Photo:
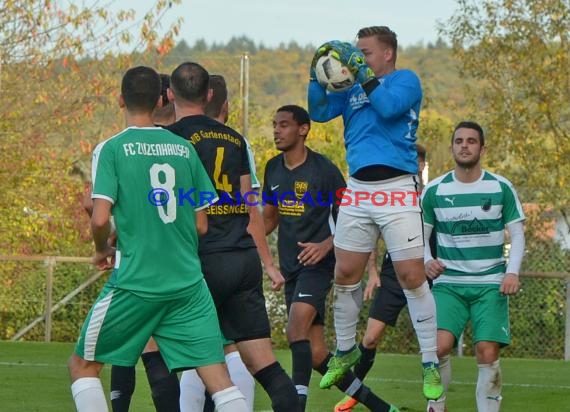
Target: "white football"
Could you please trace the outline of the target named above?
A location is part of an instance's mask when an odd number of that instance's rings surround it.
[[[332,92],[337,92],[346,90],[353,86],[355,80],[354,76],[347,67],[342,64],[338,59],[331,55],[331,51],[329,51],[318,59],[315,66],[316,78],[319,83],[328,90]]]

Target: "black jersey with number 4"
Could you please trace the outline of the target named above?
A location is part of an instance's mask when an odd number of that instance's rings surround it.
[[[346,187],[345,181],[339,169],[325,156],[308,149],[307,157],[304,163],[291,170],[285,166],[283,153],[269,160],[266,166],[264,178],[264,186],[262,194],[262,201],[278,207],[279,218],[278,235],[278,248],[281,273],[287,278],[291,277],[302,267],[297,258],[302,249],[297,243],[304,242],[316,243],[321,242],[334,233],[334,226],[338,212],[339,197],[337,195],[339,190]],[[322,263],[335,258],[332,250]]]
[[[256,247],[252,238],[246,231],[249,220],[248,208],[240,193],[240,179],[242,175],[250,175],[250,170],[246,144],[244,138],[237,132],[231,128],[219,122],[204,115],[192,115],[181,119],[166,128],[190,141],[193,145],[207,172],[210,177],[219,197],[219,201],[207,209],[208,217],[208,230],[206,234],[200,237],[199,253],[203,254]]]

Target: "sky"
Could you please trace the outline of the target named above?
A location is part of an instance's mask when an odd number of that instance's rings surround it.
[[[412,45],[434,43],[438,37],[436,27],[438,21],[442,22],[450,18],[458,6],[456,0],[327,0],[182,0],[182,4],[174,6],[164,21],[165,25],[181,15],[184,19],[178,40],[186,40],[191,46],[199,39],[204,39],[208,44],[228,42],[231,38],[245,35],[257,44],[262,43],[269,48],[294,41],[303,46],[309,44],[317,46],[329,40],[353,41],[358,30],[363,27],[377,25],[386,25],[397,33],[400,46],[406,47]],[[152,3],[147,0],[143,3],[139,0],[117,0],[113,7],[132,8],[141,12],[147,11],[140,4]]]

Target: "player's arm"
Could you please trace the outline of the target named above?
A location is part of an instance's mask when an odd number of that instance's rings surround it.
[[[247,228],[247,232],[252,236],[265,269],[271,281],[271,287],[273,291],[279,291],[285,282],[285,280],[282,275],[275,265],[267,241],[265,233],[264,221],[251,188],[251,179],[249,174],[240,176],[240,185],[242,196],[245,200],[248,208],[250,221]]]
[[[410,71],[404,71],[399,74],[398,80],[391,82],[389,88],[384,84],[380,84],[375,88],[367,93],[368,100],[375,111],[383,118],[389,119],[401,117],[410,111],[411,107],[422,98],[422,93],[420,81],[414,73]]]
[[[333,236],[331,235],[321,242],[297,242],[298,246],[299,246],[303,249],[298,256],[299,262],[305,266],[318,264],[333,248]]]
[[[519,279],[520,267],[521,267],[524,254],[525,242],[523,221],[518,221],[507,224],[507,228],[511,242],[511,246],[509,252],[509,260],[504,278],[499,291],[507,295],[516,294],[519,290],[520,284]]]
[[[439,260],[434,258],[431,249],[429,240],[433,230],[433,226],[427,223],[424,223],[424,262],[425,266],[426,274],[430,279],[434,279],[441,275],[445,269],[445,265]]]
[[[364,292],[364,300],[369,300],[374,296],[374,292],[376,288],[381,287],[380,278],[377,267],[377,262],[378,252],[376,247],[370,254],[367,264],[367,268],[366,268],[368,275],[368,280]]]
[[[265,234],[268,235],[274,231],[277,227],[279,223],[278,207],[274,205],[266,204],[263,207],[263,221],[265,229]]]
[[[196,229],[199,236],[202,236],[206,234],[208,229],[208,223],[207,214],[205,209],[203,209],[195,211],[196,225]]]
[[[111,269],[114,265],[114,259],[115,249],[108,244],[108,239],[111,232],[111,225],[110,220],[112,203],[105,199],[96,198],[93,202],[93,212],[91,218],[91,227],[95,249],[95,255],[93,259],[94,265],[100,270],[104,270]]]

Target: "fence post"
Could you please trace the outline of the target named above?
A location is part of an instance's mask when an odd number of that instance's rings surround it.
[[[566,286],[566,318],[564,322],[564,360],[566,361],[570,360],[570,278],[566,278],[564,282]]]
[[[53,288],[53,280],[54,268],[56,264],[56,260],[55,257],[47,257],[45,262],[47,267],[46,274],[46,280],[45,303],[45,337],[44,339],[47,343],[51,341],[52,314],[53,294],[52,296]]]
[[[240,82],[241,86],[242,108],[242,135],[246,137],[248,136],[249,126],[249,57],[248,53],[243,53],[241,60],[241,77]]]

